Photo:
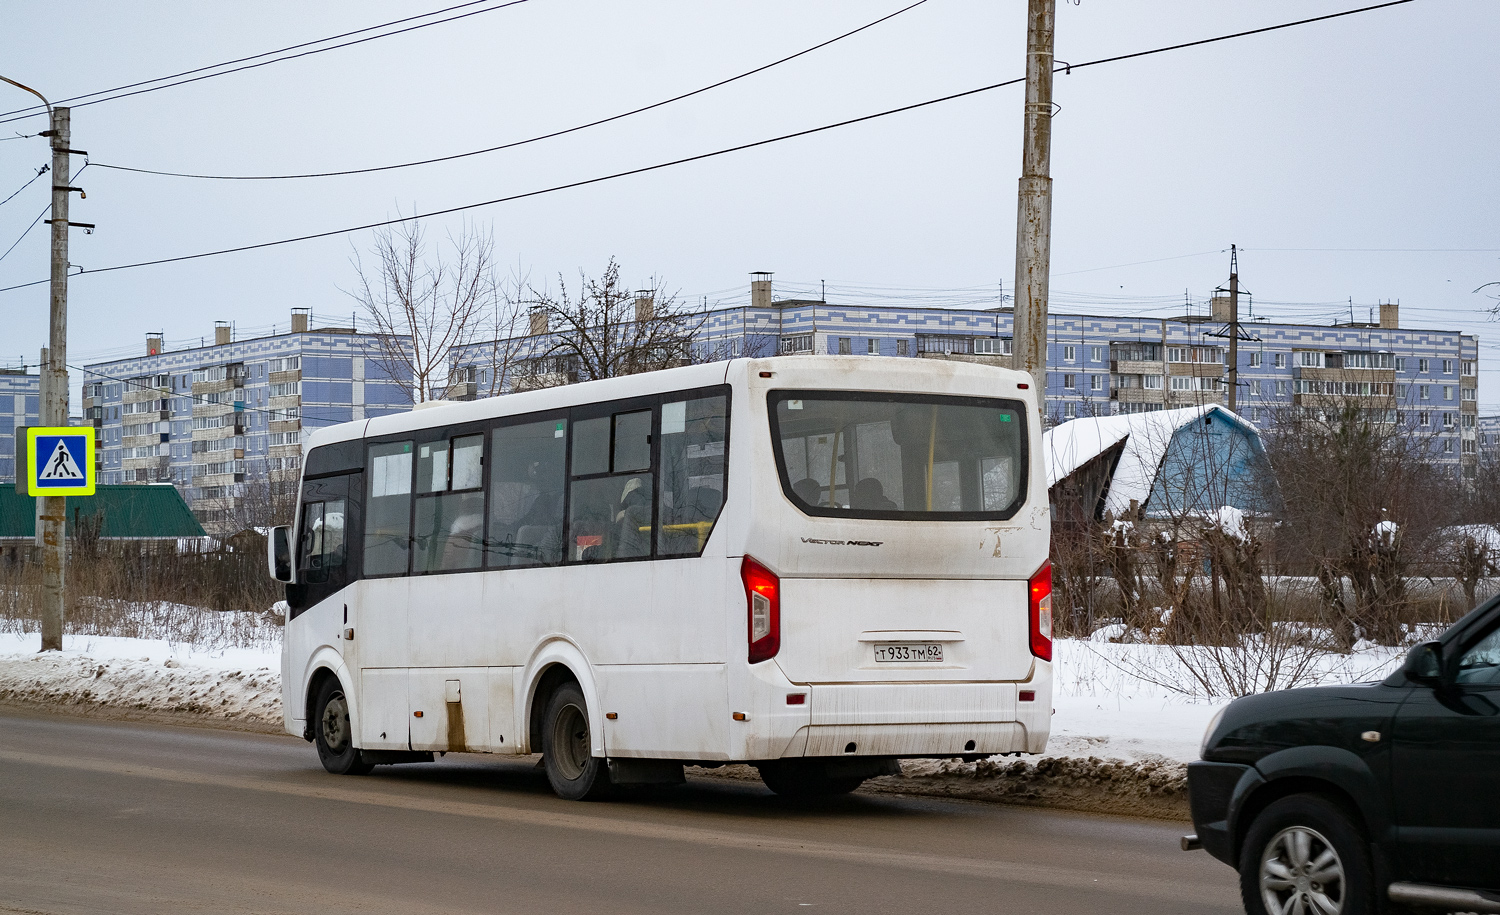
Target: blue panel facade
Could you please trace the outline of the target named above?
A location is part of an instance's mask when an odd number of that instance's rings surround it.
[[[294,481],[300,471],[302,430],[405,411],[411,402],[402,383],[410,379],[386,370],[377,339],[335,327],[224,343],[90,365],[84,368],[84,416],[96,426],[98,471],[100,483],[169,481],[178,487],[202,522],[211,526],[235,522],[246,495],[246,484]]]

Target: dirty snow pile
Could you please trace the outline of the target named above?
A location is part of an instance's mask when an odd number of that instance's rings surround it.
[[[50,706],[69,706],[111,713],[111,717],[189,716],[257,730],[279,730],[282,721],[278,648],[229,648],[201,650],[163,640],[66,635],[62,652],[37,653],[41,638],[36,634],[0,633],[0,702]]]

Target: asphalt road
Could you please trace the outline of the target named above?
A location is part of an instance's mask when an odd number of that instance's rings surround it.
[[[189,728],[106,722],[0,710],[0,913],[463,913],[470,912],[733,913],[822,912],[1192,913],[1239,912],[1232,871],[1202,854],[1177,851],[1181,826],[976,803],[859,794],[813,805],[784,802],[758,784],[699,778],[677,788],[597,803],[569,803],[550,795],[543,774],[530,763],[456,754],[432,765],[383,767],[367,778],[327,776],[310,746],[300,740]]]

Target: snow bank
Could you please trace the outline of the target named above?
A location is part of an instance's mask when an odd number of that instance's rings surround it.
[[[281,731],[282,711],[280,695],[279,650],[238,648],[206,651],[156,640],[65,635],[63,652],[38,653],[40,636],[5,633],[0,634],[0,702],[68,708],[106,717],[143,718],[185,718],[240,728],[276,732]]]

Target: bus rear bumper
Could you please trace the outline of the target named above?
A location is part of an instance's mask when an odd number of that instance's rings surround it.
[[[1038,752],[1044,747],[1050,728],[1050,678],[1028,683],[1003,682],[816,684],[809,687],[810,719],[791,742],[786,754],[814,757],[872,756],[946,756]],[[1021,701],[1023,685],[1028,698]]]
[[[823,725],[804,727],[792,743],[793,747],[806,746],[801,755],[809,757],[846,757],[869,756],[906,757],[955,757],[973,754],[990,755],[1028,751],[1027,729],[1020,722]]]

